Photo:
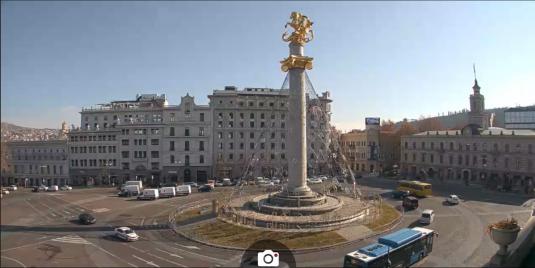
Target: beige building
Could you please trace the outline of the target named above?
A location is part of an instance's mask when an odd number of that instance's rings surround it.
[[[240,91],[235,87],[229,86],[222,90],[214,90],[213,94],[209,96],[213,119],[213,145],[214,159],[213,168],[215,176],[221,178],[225,177],[234,178],[247,174],[253,176],[281,177],[287,175],[288,162],[287,157],[287,144],[286,140],[288,112],[288,91],[268,88],[246,88]],[[330,127],[330,104],[329,93],[325,92],[321,97],[308,101],[307,128],[309,173],[318,173],[327,172],[327,153],[329,142],[328,131]]]
[[[340,145],[343,153],[350,167],[354,173],[359,174],[375,172],[381,173],[387,170],[391,170],[399,166],[399,137],[395,132],[389,131],[381,131],[378,125],[367,125],[365,130],[355,130],[340,135]]]
[[[481,131],[476,125],[469,125],[460,130],[440,131],[430,131],[402,137],[401,164],[402,174],[412,177],[418,177],[426,179],[457,180],[466,183],[482,183],[492,188],[503,187],[522,187],[526,185],[533,185],[535,176],[535,131],[529,130],[509,130],[498,128],[491,128]]]
[[[49,140],[45,141],[21,141],[7,142],[3,144],[7,167],[5,171],[3,166],[2,170],[5,176],[2,184],[10,185],[13,184],[21,186],[55,185],[61,185],[70,184],[69,175],[67,144],[66,140]]]
[[[470,108],[468,124],[460,130],[434,131],[429,131],[401,137],[401,168],[402,174],[415,178],[449,180],[458,181],[466,183],[481,183],[490,188],[502,188],[508,190],[515,188],[528,192],[535,184],[535,148],[535,131],[526,129],[520,130],[511,130],[493,127],[489,127],[489,117],[482,112],[484,108],[484,99],[480,92],[480,88],[476,80],[473,88],[474,92],[470,97]]]
[[[69,147],[71,174],[74,181],[80,184],[98,184],[121,183],[127,180],[140,180],[150,184],[185,181],[206,180],[210,174],[211,160],[209,107],[195,105],[193,97],[188,95],[182,98],[181,104],[177,106],[169,105],[165,95],[146,94],[137,96],[135,100],[116,101],[81,110],[81,128],[74,129],[69,132]]]

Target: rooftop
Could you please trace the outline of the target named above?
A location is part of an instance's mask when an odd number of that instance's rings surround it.
[[[421,236],[422,234],[421,232],[411,229],[407,228],[403,228],[395,232],[379,238],[378,242],[382,244],[387,245],[393,248],[396,248],[403,245],[415,240]]]

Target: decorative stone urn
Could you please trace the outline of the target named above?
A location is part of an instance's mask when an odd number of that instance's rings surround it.
[[[494,242],[500,246],[500,248],[498,252],[498,255],[507,255],[507,247],[517,239],[518,234],[521,228],[517,225],[515,229],[503,229],[492,226],[491,228],[490,226],[490,234],[491,238]]]

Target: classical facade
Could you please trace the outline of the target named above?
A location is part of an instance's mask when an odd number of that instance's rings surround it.
[[[140,180],[150,184],[156,184],[181,180],[197,180],[199,175],[201,181],[210,175],[211,153],[208,149],[210,126],[208,106],[196,106],[191,96],[183,96],[181,105],[175,106],[169,105],[165,95],[146,94],[137,96],[136,100],[115,101],[92,108],[82,109],[81,116],[81,128],[74,129],[68,132],[71,173],[73,180],[79,184],[101,184],[120,183],[126,180]],[[201,141],[207,143],[203,148]]]
[[[46,141],[16,141],[3,143],[3,148],[6,158],[4,163],[8,167],[2,167],[4,178],[2,184],[9,185],[13,184],[21,186],[54,185],[61,185],[70,184],[67,145],[67,140],[48,140]]]
[[[515,188],[528,192],[535,184],[535,130],[513,130],[493,127],[489,127],[488,117],[482,113],[484,106],[484,101],[476,79],[473,89],[475,93],[470,96],[470,111],[468,124],[463,128],[458,130],[436,131],[429,131],[407,136],[401,136],[401,168],[402,174],[410,177],[425,179],[456,180],[467,184],[475,182],[483,184],[491,188],[502,188],[508,190]]]
[[[401,168],[402,174],[412,177],[419,177],[423,179],[458,180],[465,183],[475,182],[485,184],[492,188],[534,185],[535,181],[535,131],[529,130],[510,130],[499,128],[491,128],[482,131],[475,125],[468,125],[461,130],[441,131],[430,131],[402,137],[402,163]]]
[[[233,178],[242,176],[247,173],[252,176],[286,176],[288,164],[287,153],[287,137],[288,103],[288,90],[282,90],[267,88],[246,88],[240,91],[236,87],[228,86],[223,90],[214,90],[213,94],[209,96],[213,119],[213,145],[214,159],[213,168],[215,176]],[[329,143],[330,113],[330,101],[327,91],[322,96],[315,99],[306,99],[309,111],[307,117],[308,159],[309,163],[308,172],[318,174],[327,170],[327,152]]]

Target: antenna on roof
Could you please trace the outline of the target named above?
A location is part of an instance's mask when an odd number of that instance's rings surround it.
[[[474,75],[474,79],[477,80],[476,73],[475,63],[473,63],[473,69]]]

